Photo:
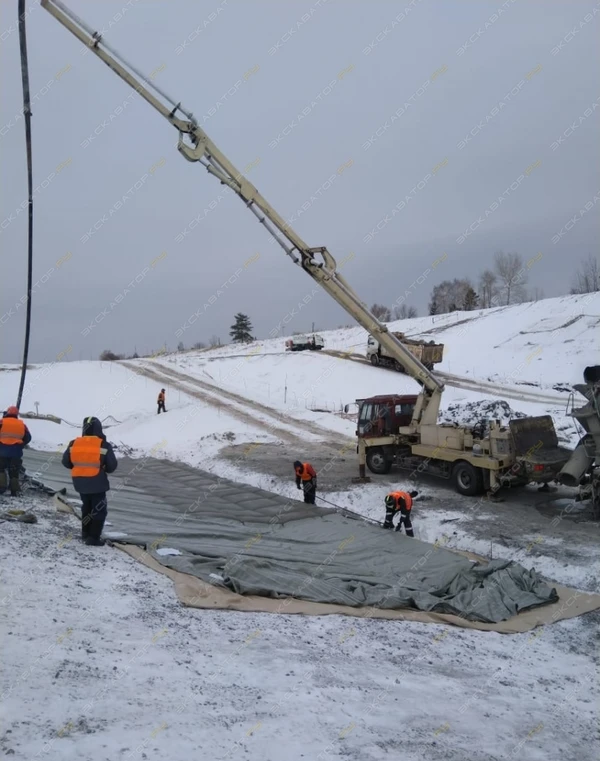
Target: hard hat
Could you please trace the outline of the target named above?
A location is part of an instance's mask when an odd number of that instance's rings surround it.
[[[18,416],[19,412],[18,408],[15,406],[9,406],[7,409],[5,414],[8,416]]]

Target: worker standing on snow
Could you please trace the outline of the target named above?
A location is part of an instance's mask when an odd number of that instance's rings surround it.
[[[395,531],[400,531],[403,524],[408,537],[414,537],[414,534],[411,519],[411,514],[413,499],[419,495],[417,491],[406,492],[402,491],[397,491],[389,494],[385,497],[386,513],[385,521],[383,527],[387,529],[393,529],[393,519],[396,514],[400,512],[400,517]]]
[[[304,502],[308,504],[315,504],[315,500],[317,484],[317,476],[316,472],[310,463],[303,463],[295,460],[294,465],[296,477],[296,485],[298,489],[302,489],[304,494]]]
[[[161,414],[161,411],[166,412],[165,405],[165,390],[163,387],[159,393],[157,400],[158,408],[157,414]]]
[[[106,492],[111,488],[106,474],[115,471],[118,463],[112,447],[103,433],[101,421],[94,417],[89,417],[84,420],[81,436],[70,442],[62,458],[62,464],[72,471],[73,486],[79,494],[82,501],[82,539],[87,545],[102,546],[106,543],[100,538],[107,515],[107,507]]]
[[[10,406],[6,410],[0,423],[0,492],[4,492],[8,484],[11,496],[18,496],[20,492],[19,474],[22,465],[23,447],[30,443],[31,435],[26,425],[18,418],[19,412],[16,406]],[[6,471],[8,471],[8,483],[7,485]]]

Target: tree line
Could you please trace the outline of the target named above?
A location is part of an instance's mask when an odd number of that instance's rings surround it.
[[[545,299],[544,289],[536,287],[528,289],[529,269],[543,257],[541,253],[525,262],[520,253],[497,251],[494,256],[492,266],[481,272],[475,283],[470,277],[447,279],[433,287],[428,306],[429,315],[442,314],[457,311],[470,311]],[[580,294],[600,291],[600,267],[597,258],[590,254],[581,264],[574,277],[570,291],[571,294]],[[386,322],[416,317],[418,313],[414,307],[404,304],[393,309],[381,304],[374,303],[370,311],[381,321]]]
[[[529,268],[542,258],[541,254],[525,262],[519,253],[498,251],[494,255],[492,267],[484,270],[475,283],[468,277],[442,281],[432,289],[428,310],[430,315],[442,314],[455,311],[469,311],[544,299],[544,291],[538,287],[527,290]],[[575,273],[570,290],[571,295],[600,292],[600,266],[597,258],[590,253]],[[382,322],[414,318],[418,316],[417,308],[407,304],[391,308],[375,302],[371,307],[372,314]],[[252,335],[253,329],[249,316],[243,313],[237,313],[229,332],[232,343],[249,343],[257,339]],[[136,349],[132,355],[117,354],[107,348],[100,355],[100,361],[111,361],[140,358]],[[213,335],[207,342],[197,341],[190,348],[196,350],[221,346],[220,337]],[[166,345],[161,350],[143,356],[156,356],[167,351]],[[183,342],[178,342],[177,351],[186,351]],[[341,324],[340,328],[353,326]]]

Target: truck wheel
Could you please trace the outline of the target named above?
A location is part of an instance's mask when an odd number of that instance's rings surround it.
[[[378,366],[379,364],[379,358],[377,354],[372,354],[370,358],[370,361],[373,366]]]
[[[452,474],[452,481],[457,492],[462,495],[469,496],[473,496],[481,492],[483,485],[483,475],[481,469],[475,467],[467,462],[463,461],[458,463],[453,467]]]
[[[405,369],[397,360],[395,361],[394,362],[394,367],[397,371],[401,373],[405,373]]]
[[[383,450],[379,447],[375,447],[367,450],[366,461],[367,466],[372,473],[383,475],[390,472],[392,463],[386,456]]]

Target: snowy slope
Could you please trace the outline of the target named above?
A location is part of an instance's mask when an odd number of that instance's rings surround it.
[[[285,353],[284,338],[259,341],[247,346],[230,345],[207,351],[172,354],[153,361],[154,366],[174,369],[203,382],[203,399],[193,385],[153,380],[135,373],[131,366],[144,367],[148,364],[141,360],[126,367],[117,363],[83,362],[56,362],[29,370],[22,409],[34,411],[34,402],[39,402],[39,413],[53,413],[78,426],[84,416],[94,414],[111,424],[111,438],[146,452],[165,439],[169,443],[163,448],[173,457],[183,456],[192,449],[212,454],[224,433],[234,432],[238,440],[277,440],[278,431],[269,432],[264,408],[250,419],[240,413],[247,408],[236,402],[233,410],[216,404],[221,391],[229,391],[269,409],[279,410],[288,420],[279,427],[294,431],[295,421],[307,421],[343,437],[354,437],[354,423],[332,414],[359,398],[379,393],[418,393],[418,385],[408,376],[319,352]],[[552,414],[566,442],[574,444],[580,436],[570,418],[565,416],[570,385],[580,382],[585,365],[600,364],[600,293],[583,296],[572,296],[476,312],[418,318],[392,323],[389,328],[445,344],[445,357],[438,369],[453,375],[495,382],[507,389],[550,393],[557,402],[540,404],[509,399],[510,409],[525,414]],[[322,332],[327,348],[364,354],[367,334],[361,327]],[[30,423],[37,447],[55,447],[66,443],[77,429],[34,420]],[[485,392],[477,393],[447,385],[441,409],[453,408],[452,419],[459,419],[454,406],[492,398]],[[5,367],[0,372],[0,398],[6,406],[16,397],[18,373]],[[166,384],[168,417],[155,416],[155,400],[160,386]]]

